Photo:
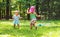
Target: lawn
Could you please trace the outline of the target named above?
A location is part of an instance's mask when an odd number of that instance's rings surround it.
[[[20,28],[18,30],[17,26],[14,30],[13,26],[13,22],[10,20],[8,21],[4,20],[0,20],[0,37],[60,37],[60,20],[46,20],[42,22],[48,26],[42,26],[38,27],[37,31],[33,26],[33,29],[30,29],[29,25],[29,21],[25,20],[21,20],[20,23]],[[37,23],[42,23],[41,19],[40,21],[37,21]]]

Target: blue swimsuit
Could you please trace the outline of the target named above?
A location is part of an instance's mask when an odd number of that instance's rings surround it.
[[[14,24],[19,24],[20,15],[16,16],[15,14],[13,17],[14,22],[13,20]]]

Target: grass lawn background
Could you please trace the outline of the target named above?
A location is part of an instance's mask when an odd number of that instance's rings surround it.
[[[33,29],[31,30],[29,25],[29,21],[25,20],[21,20],[20,22],[21,26],[18,30],[17,26],[15,30],[13,27],[13,23],[10,19],[9,21],[4,20],[0,20],[0,37],[60,37],[60,20],[44,20],[43,23],[48,25],[50,26],[44,26],[38,27],[37,31],[36,28],[35,30],[33,26]],[[42,21],[40,20],[38,21],[36,22],[38,23],[42,23]],[[37,24],[36,23],[36,25],[37,25]]]

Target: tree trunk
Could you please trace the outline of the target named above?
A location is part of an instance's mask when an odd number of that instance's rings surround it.
[[[30,14],[27,14],[27,17],[29,21],[30,19]],[[28,4],[29,8],[30,10],[30,4]],[[29,10],[28,11],[29,13]]]
[[[21,12],[21,1],[19,5],[19,9]]]
[[[36,12],[38,16],[39,14],[39,0],[36,0]],[[37,17],[38,21],[40,18],[41,17]]]
[[[36,12],[39,16],[39,0],[36,0]]]
[[[1,18],[1,7],[0,9],[0,20]]]
[[[10,19],[12,19],[12,18],[11,7],[10,10]]]
[[[11,8],[11,4],[9,8],[10,12],[10,13],[9,17],[10,15],[10,19],[12,19],[12,15]],[[10,0],[9,5],[11,1],[12,0]]]
[[[4,18],[5,20],[5,16],[6,14],[4,9],[4,11]]]
[[[30,5],[29,0],[26,1],[28,2],[27,5],[30,10]],[[27,19],[30,20],[30,14],[27,14]],[[29,13],[29,10],[28,11]]]
[[[48,15],[48,19],[52,19],[52,18],[51,14],[52,16],[50,5],[49,4],[50,0],[47,0],[47,5],[48,9],[47,9],[49,14]]]
[[[9,0],[6,0],[6,20],[9,20],[9,10],[10,12],[9,7],[10,3]]]

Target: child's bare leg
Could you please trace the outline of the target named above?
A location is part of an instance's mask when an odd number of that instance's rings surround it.
[[[37,29],[36,24],[35,26],[36,22],[34,22],[33,26]]]
[[[32,22],[30,25],[30,29],[32,29]]]
[[[20,27],[18,23],[18,29]]]
[[[16,25],[14,23],[14,29]]]
[[[36,24],[33,24],[36,29],[38,28],[34,25]]]

